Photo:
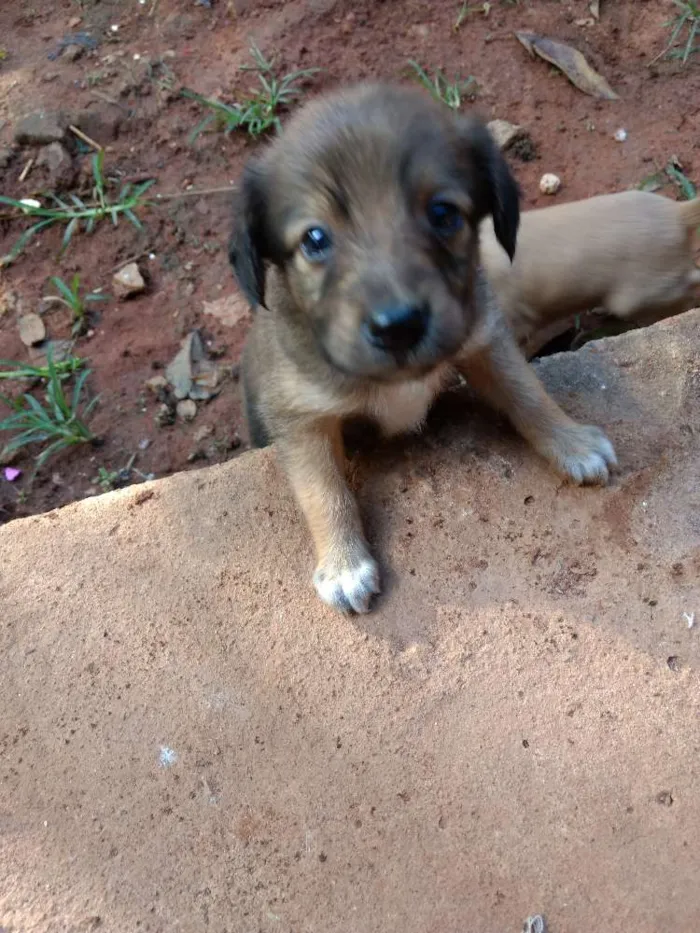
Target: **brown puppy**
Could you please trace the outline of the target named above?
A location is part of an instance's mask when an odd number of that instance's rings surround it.
[[[600,307],[618,318],[644,323],[679,313],[693,307],[700,298],[700,271],[693,261],[694,230],[700,225],[700,199],[682,203],[648,192],[630,191],[524,212],[521,216],[516,255],[513,264],[499,243],[492,223],[486,218],[481,227],[481,259],[489,281],[518,338],[523,339],[561,318]]]
[[[274,442],[315,541],[317,561],[314,583],[322,600],[338,609],[365,612],[379,587],[378,567],[367,548],[356,503],[345,479],[341,426],[351,416],[369,416],[389,435],[420,427],[437,392],[459,370],[473,387],[506,413],[523,436],[564,475],[576,482],[605,482],[615,458],[611,444],[597,428],[573,423],[548,396],[517,347],[478,267],[478,224],[490,213],[496,236],[509,256],[514,253],[519,213],[518,189],[492,138],[480,123],[456,116],[417,89],[370,85],[323,97],[300,111],[262,157],[248,164],[241,183],[230,252],[234,270],[256,313],[244,354],[242,374],[252,442],[259,446]]]

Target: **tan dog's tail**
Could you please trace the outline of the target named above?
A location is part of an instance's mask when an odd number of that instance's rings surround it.
[[[690,230],[696,227],[700,226],[700,196],[690,201],[678,203],[681,218],[684,225]]]

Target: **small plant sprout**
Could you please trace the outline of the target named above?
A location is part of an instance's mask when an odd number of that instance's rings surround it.
[[[476,95],[479,88],[473,75],[462,80],[458,75],[452,83],[441,70],[436,69],[433,79],[415,60],[409,60],[409,64],[420,82],[433,97],[453,110],[459,110],[465,99],[473,99]]]
[[[107,300],[106,296],[93,292],[81,297],[80,292],[80,276],[76,273],[68,286],[60,277],[55,276],[51,277],[50,282],[59,291],[58,295],[43,296],[45,301],[60,303],[71,310],[73,320],[71,332],[73,337],[81,336],[86,332],[88,320],[87,315],[88,311],[87,304]]]
[[[31,445],[49,443],[36,458],[36,473],[51,456],[69,447],[94,441],[95,437],[85,422],[97,402],[97,397],[84,406],[82,399],[85,383],[90,371],[85,369],[78,375],[70,399],[66,395],[60,375],[50,355],[47,361],[47,372],[45,405],[28,393],[14,399],[0,395],[0,399],[12,409],[12,413],[0,422],[0,432],[17,432],[4,447],[2,454],[6,455]]]
[[[662,58],[680,59],[685,66],[690,56],[700,50],[700,44],[695,44],[696,37],[700,37],[700,0],[673,0],[674,5],[680,10],[677,16],[665,23],[664,27],[672,27],[671,37],[666,47],[649,64],[653,64]],[[673,48],[679,39],[684,40],[681,48]]]
[[[135,186],[130,184],[123,185],[115,199],[107,193],[104,172],[104,151],[101,150],[92,157],[93,182],[92,199],[87,203],[74,194],[70,194],[70,203],[54,193],[47,194],[48,206],[35,199],[18,200],[0,195],[0,202],[31,218],[34,222],[21,236],[12,249],[10,253],[0,258],[0,267],[8,265],[15,260],[33,237],[44,229],[59,224],[65,227],[62,243],[61,254],[67,249],[75,232],[81,228],[90,235],[98,223],[109,218],[116,227],[121,216],[125,217],[140,231],[142,226],[134,211],[146,204],[145,193],[155,180],[150,179]]]
[[[240,103],[228,104],[219,100],[207,98],[187,89],[182,90],[182,95],[199,103],[211,111],[195,128],[190,137],[192,142],[208,127],[215,123],[227,135],[240,128],[252,137],[258,137],[273,129],[278,133],[281,129],[279,113],[301,97],[302,92],[298,85],[300,81],[317,73],[318,68],[293,71],[281,77],[276,76],[273,61],[266,60],[259,48],[252,42],[250,49],[253,65],[243,66],[240,70],[256,74],[260,87],[255,89]]]
[[[464,23],[472,14],[479,13],[485,17],[489,16],[492,6],[492,2],[471,3],[465,0],[460,7],[456,20],[453,27],[454,31],[458,32],[461,27]]]

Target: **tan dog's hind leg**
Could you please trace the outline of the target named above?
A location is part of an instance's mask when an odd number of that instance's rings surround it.
[[[617,464],[614,449],[604,433],[598,427],[579,424],[567,416],[546,392],[535,372],[522,355],[510,333],[504,330],[495,335],[491,342],[460,359],[457,364],[471,387],[498,409],[507,415],[517,430],[558,472],[577,484],[606,483],[609,477],[609,469]]]
[[[296,497],[307,521],[315,546],[317,564],[313,581],[320,598],[329,605],[342,611],[368,612],[373,595],[379,592],[379,573],[377,565],[370,554],[364,537],[357,504],[345,478],[344,453],[340,422],[334,418],[295,428],[277,441],[279,453]]]

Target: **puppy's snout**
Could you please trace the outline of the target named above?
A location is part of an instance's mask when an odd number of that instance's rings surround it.
[[[410,351],[422,340],[426,333],[430,313],[427,305],[398,304],[379,308],[372,312],[366,322],[365,329],[369,342],[382,350],[392,353],[400,353]]]

